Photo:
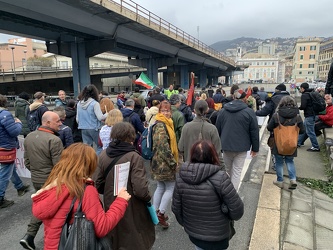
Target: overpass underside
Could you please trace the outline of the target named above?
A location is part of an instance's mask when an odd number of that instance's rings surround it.
[[[19,0],[0,0],[1,9],[0,14],[0,30],[9,33],[34,38],[45,41],[48,52],[71,57],[73,66],[73,72],[74,92],[78,92],[77,83],[82,87],[90,83],[89,57],[105,52],[110,52],[125,55],[129,58],[129,64],[141,67],[146,69],[149,77],[156,83],[158,82],[157,74],[160,67],[167,67],[166,77],[174,72],[179,74],[179,82],[182,87],[188,87],[190,71],[199,76],[200,85],[206,85],[209,79],[216,82],[218,76],[231,76],[236,67],[235,62],[219,53],[193,37],[140,6],[130,1],[94,0],[50,0],[46,1],[38,0],[23,1]]]

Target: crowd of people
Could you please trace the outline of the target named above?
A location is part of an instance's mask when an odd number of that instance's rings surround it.
[[[183,89],[176,90],[173,85],[163,91],[159,86],[150,92],[145,101],[137,87],[131,95],[121,90],[114,104],[105,91],[100,91],[92,84],[85,87],[76,100],[66,99],[66,91],[60,90],[52,112],[44,103],[46,93],[36,92],[30,105],[28,93],[21,93],[15,104],[15,118],[6,108],[6,98],[0,95],[0,208],[10,207],[14,202],[5,198],[5,192],[11,179],[20,197],[29,191],[30,186],[23,183],[16,172],[15,159],[10,161],[10,150],[14,156],[18,145],[17,135],[24,136],[24,164],[31,173],[31,181],[36,193],[32,195],[32,216],[25,235],[19,242],[25,249],[35,249],[34,239],[42,223],[44,223],[44,249],[58,249],[62,226],[71,203],[77,208],[82,201],[82,210],[88,219],[94,222],[96,237],[107,237],[112,244],[112,249],[151,249],[155,240],[155,227],[147,208],[149,201],[155,207],[158,225],[165,229],[169,228],[170,204],[177,221],[185,230],[196,249],[227,249],[233,232],[232,222],[241,218],[244,212],[244,205],[238,194],[244,163],[249,151],[252,158],[259,152],[260,143],[257,116],[270,116],[267,128],[270,132],[270,138],[274,138],[274,129],[280,125],[299,127],[298,147],[309,137],[313,146],[307,151],[320,151],[316,136],[320,134],[320,128],[333,126],[332,97],[326,93],[325,98],[327,104],[326,113],[318,116],[313,110],[311,101],[306,93],[313,91],[306,82],[300,86],[302,94],[300,108],[286,89],[285,84],[278,84],[272,96],[268,96],[263,88],[254,87],[243,90],[237,85],[232,85],[229,96],[221,87],[214,92],[212,88],[195,93],[189,106]],[[271,146],[277,177],[273,184],[282,188],[284,183],[283,172],[284,161],[287,165],[290,181],[289,190],[297,187],[294,159],[297,155],[297,147],[291,155],[280,155],[275,142]],[[149,163],[150,177],[158,184],[153,194],[148,188],[149,181],[143,159],[138,150],[142,139],[141,135],[146,128],[151,128],[153,157]],[[126,187],[115,196],[115,165],[129,163],[129,173]],[[99,200],[98,192],[103,195],[104,211]],[[304,124],[298,109],[304,110]],[[1,161],[6,152],[7,161]]]

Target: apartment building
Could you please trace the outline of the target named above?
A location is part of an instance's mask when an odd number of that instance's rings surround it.
[[[242,57],[235,62],[239,65],[249,65],[246,69],[238,75],[234,75],[234,80],[238,83],[251,81],[255,82],[264,83],[276,83],[284,81],[284,74],[283,65],[279,61],[279,59],[267,54],[249,53]]]
[[[322,41],[322,42],[320,45],[319,53],[318,72],[319,79],[323,81],[326,81],[330,65],[332,61],[333,57],[333,39],[331,38],[330,38]]]
[[[320,46],[321,38],[309,38],[298,38],[294,48],[292,79],[298,82],[311,82],[318,79],[318,62]]]

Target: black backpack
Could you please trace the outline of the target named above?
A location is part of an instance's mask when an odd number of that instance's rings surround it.
[[[320,113],[321,112],[325,111],[326,107],[325,98],[316,91],[309,93],[311,101],[312,101],[312,106],[313,110],[316,115]]]
[[[30,130],[31,131],[35,131],[40,125],[38,115],[38,109],[34,109],[36,110],[30,111],[28,112],[27,119],[28,126]]]

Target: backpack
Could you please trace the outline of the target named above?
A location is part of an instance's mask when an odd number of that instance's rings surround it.
[[[135,112],[133,110],[132,113],[128,116],[124,118],[123,119],[124,122],[128,122],[132,124],[133,126],[132,120],[133,119],[131,119]]]
[[[159,122],[156,122],[156,123],[150,126],[143,131],[138,141],[137,146],[137,150],[145,160],[151,160],[154,154],[153,149],[153,127]],[[167,131],[166,125],[163,123],[165,130]]]
[[[297,148],[298,136],[299,132],[299,128],[296,121],[295,125],[291,126],[285,126],[281,124],[279,119],[279,115],[277,112],[277,118],[279,125],[275,128],[274,129],[274,138],[278,153],[281,155],[293,155],[295,152]]]
[[[316,91],[309,93],[311,101],[312,101],[312,107],[315,114],[316,115],[326,110],[326,103],[324,97],[321,95]]]
[[[28,126],[31,132],[36,130],[40,125],[38,117],[38,108],[36,109],[28,112],[27,119]]]

